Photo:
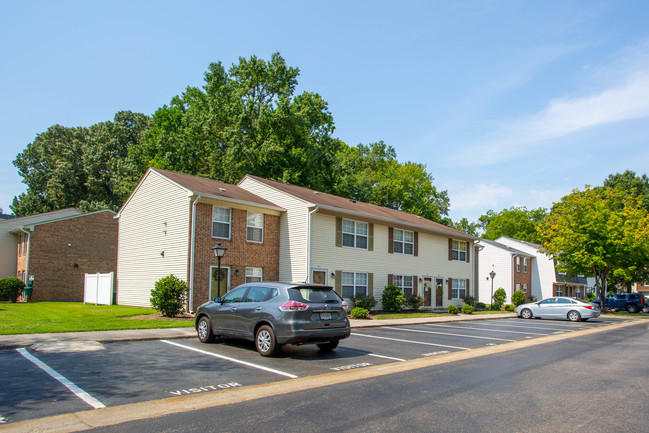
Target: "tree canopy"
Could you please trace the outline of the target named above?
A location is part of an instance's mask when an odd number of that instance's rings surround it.
[[[484,231],[483,238],[493,240],[503,236],[534,243],[541,244],[541,239],[536,229],[545,221],[547,210],[543,208],[529,210],[525,207],[512,207],[497,213],[492,210],[490,210],[479,218],[479,223]]]

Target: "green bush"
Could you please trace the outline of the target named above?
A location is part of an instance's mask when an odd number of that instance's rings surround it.
[[[366,297],[368,296],[358,295],[360,296],[350,298],[354,306],[357,307],[368,310],[372,310],[376,306],[377,302],[373,296]]]
[[[366,319],[369,314],[369,310],[359,307],[355,307],[350,313],[350,314],[353,318],[362,319]]]
[[[415,311],[422,307],[424,302],[423,299],[418,296],[414,295],[411,295],[404,298],[404,304],[407,309],[415,310]]]
[[[404,297],[401,289],[395,285],[389,285],[385,287],[382,296],[382,309],[387,312],[398,312],[401,310],[401,306],[404,302]]]
[[[493,298],[492,310],[501,310],[502,306],[504,303],[507,297],[506,291],[502,288],[498,288],[494,293]]]
[[[174,317],[184,311],[188,290],[187,284],[172,274],[159,280],[155,284],[155,289],[151,291],[151,297],[150,301],[153,308],[158,311],[164,316],[169,317]]]
[[[16,277],[8,277],[6,278],[0,278],[0,301],[10,301],[13,303],[17,302],[18,297],[25,286],[24,282],[20,279]]]
[[[485,310],[487,307],[485,303],[480,302],[476,302],[475,307],[478,310]]]
[[[463,305],[461,311],[465,314],[472,314],[474,311],[474,307],[470,305]]]
[[[597,299],[597,295],[593,292],[589,292],[588,294],[587,292],[586,299],[589,301],[593,301],[591,300]]]
[[[470,296],[467,296],[462,298],[463,302],[467,305],[474,307],[476,307],[476,301],[474,297]]]
[[[512,304],[516,307],[525,303],[526,301],[525,297],[525,293],[521,290],[517,290],[513,293],[512,298]]]
[[[505,306],[505,311],[507,311],[512,312],[516,310],[516,307],[513,305],[508,305],[510,304],[506,305]]]
[[[451,314],[457,314],[459,310],[457,306],[452,304],[447,307],[447,312]]]

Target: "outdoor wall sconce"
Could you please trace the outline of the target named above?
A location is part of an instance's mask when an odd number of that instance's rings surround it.
[[[239,271],[237,268],[235,271],[235,275],[238,276],[239,275]]]
[[[334,279],[335,279],[335,272],[331,272],[331,278]]]

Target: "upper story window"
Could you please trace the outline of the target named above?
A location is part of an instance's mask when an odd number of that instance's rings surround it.
[[[362,249],[368,249],[368,223],[343,219],[342,222],[342,245],[346,247]]]
[[[264,213],[248,212],[247,217],[247,241],[252,242],[262,243],[263,241]]]
[[[452,240],[452,260],[462,261],[466,261],[467,247],[467,243],[464,241]]]
[[[212,208],[212,237],[217,238],[230,239],[231,233],[231,209],[214,206]]]
[[[392,280],[393,278],[393,284],[400,288],[405,296],[413,296],[413,280],[414,280],[413,276],[405,275],[393,275]]]
[[[524,258],[523,261],[523,268],[525,273],[529,272],[528,271],[528,258]]]
[[[516,272],[520,272],[521,269],[520,264],[520,257],[517,256],[515,260],[516,262]]]
[[[413,255],[414,253],[414,232],[397,229],[394,229],[393,240],[393,249],[394,253]]]
[[[247,267],[246,269],[245,282],[248,283],[261,282],[263,277],[263,272],[262,268],[252,267]]]

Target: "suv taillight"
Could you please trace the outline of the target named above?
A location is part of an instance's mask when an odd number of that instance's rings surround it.
[[[287,301],[278,308],[282,311],[304,311],[308,308],[308,304],[302,303],[295,301]]]

